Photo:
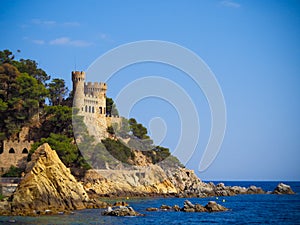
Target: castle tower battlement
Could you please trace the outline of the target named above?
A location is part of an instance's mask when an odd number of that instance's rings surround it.
[[[83,80],[84,82],[85,78],[85,72],[83,71],[72,71],[72,80],[73,82],[77,80],[78,81]]]
[[[102,97],[106,97],[107,86],[106,83],[99,82],[101,83],[96,82],[92,83],[93,82],[89,82],[84,84],[84,91],[85,95],[90,95]]]

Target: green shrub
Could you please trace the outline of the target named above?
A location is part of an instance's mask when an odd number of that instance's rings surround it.
[[[21,177],[22,172],[24,172],[24,169],[19,168],[14,166],[11,166],[7,172],[2,175],[2,177]]]

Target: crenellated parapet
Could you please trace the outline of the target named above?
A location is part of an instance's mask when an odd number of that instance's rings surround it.
[[[85,72],[83,71],[72,71],[72,80],[73,84],[74,82],[83,81],[84,83],[85,79]]]
[[[88,82],[84,84],[84,92],[85,96],[90,95],[95,96],[99,98],[106,97],[107,86],[106,83],[98,82]]]
[[[85,89],[90,90],[95,90],[97,89],[99,91],[106,91],[107,89],[107,84],[103,82],[85,82]]]

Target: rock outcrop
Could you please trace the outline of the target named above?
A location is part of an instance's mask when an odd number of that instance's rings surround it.
[[[108,207],[108,209],[103,212],[102,213],[103,216],[134,216],[144,216],[144,214],[141,214],[135,211],[132,207],[126,206],[119,206],[121,207],[114,208]]]
[[[100,207],[102,203],[94,200],[90,200],[82,185],[76,181],[75,177],[71,174],[69,169],[62,163],[57,154],[56,151],[52,150],[49,145],[46,143],[41,146],[32,154],[31,159],[26,168],[26,175],[19,185],[12,197],[11,208],[12,214],[23,215],[29,215],[37,213],[52,212],[52,213],[68,211],[87,208],[85,207]]]
[[[254,186],[247,187],[233,186],[227,186],[226,187],[224,183],[220,183],[216,185],[212,182],[208,183],[202,182],[196,175],[193,170],[189,170],[184,168],[179,168],[175,170],[167,170],[166,173],[170,180],[176,188],[178,192],[178,197],[199,197],[222,196],[231,196],[241,194],[264,194],[266,193],[262,188]]]
[[[186,212],[216,212],[227,211],[228,209],[221,205],[216,203],[215,201],[210,201],[206,204],[208,205],[203,206],[200,204],[192,204],[189,200],[185,200],[184,205],[184,206],[181,210],[181,211]]]
[[[133,170],[128,170],[124,169],[120,170],[91,170],[87,172],[84,179],[83,178],[84,188],[90,193],[94,193],[101,196],[129,196],[136,195],[140,196],[147,195],[153,195],[158,194],[162,195],[166,194],[175,195],[177,192],[177,190],[173,184],[168,178],[162,168],[157,165],[150,165],[143,168],[137,168]]]
[[[87,172],[83,180],[84,187],[90,195],[93,193],[102,196],[114,197],[123,196],[153,196],[158,195],[184,197],[199,197],[222,196],[230,196],[242,194],[263,194],[267,193],[261,188],[253,185],[247,188],[238,186],[227,186],[223,183],[215,184],[211,182],[207,183],[201,181],[194,172],[195,171],[179,167],[177,168],[162,169],[159,165],[149,165],[146,167],[133,167],[136,169],[130,170],[123,169],[115,170],[91,170]]]
[[[195,204],[191,203],[188,199],[184,201],[184,205],[181,209],[178,205],[174,205],[173,207],[167,205],[163,205],[158,209],[159,208],[150,207],[145,210],[148,211],[173,211],[192,212],[218,212],[225,211],[229,210],[225,207],[219,204],[218,204],[214,201],[209,201],[205,206],[201,206],[203,205],[197,203]]]
[[[295,194],[295,193],[291,188],[290,186],[283,183],[279,183],[277,187],[273,190],[272,194]]]
[[[205,207],[204,208],[209,212],[214,212],[227,211],[228,209],[221,205],[216,203],[215,201],[209,201]]]

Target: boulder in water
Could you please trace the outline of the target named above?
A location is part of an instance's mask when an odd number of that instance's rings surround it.
[[[227,211],[228,209],[223,206],[222,206],[218,204],[214,201],[209,201],[207,205],[204,207],[206,208],[208,212],[214,212]]]
[[[283,183],[279,183],[275,189],[273,190],[272,194],[295,194],[295,193],[291,188],[290,186]]]
[[[135,211],[132,207],[126,206],[121,206],[113,209],[109,207],[109,208],[102,213],[103,216],[144,216],[144,214],[141,214]]]

